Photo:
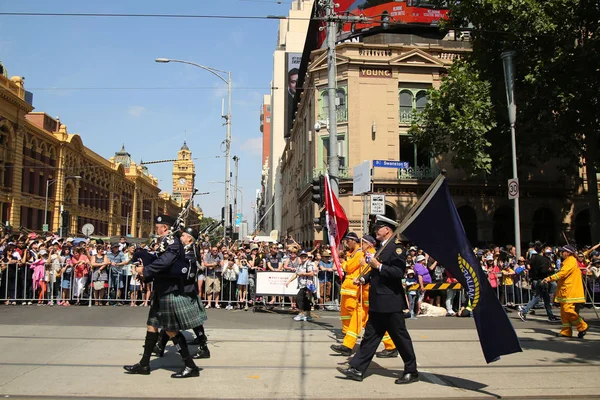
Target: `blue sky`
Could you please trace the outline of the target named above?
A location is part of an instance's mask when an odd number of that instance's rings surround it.
[[[226,136],[221,115],[221,99],[226,97],[226,85],[210,73],[184,64],[160,64],[153,61],[159,57],[187,60],[219,69],[231,71],[233,83],[232,108],[232,154],[239,157],[239,183],[244,191],[244,214],[252,221],[251,200],[260,184],[261,162],[261,136],[259,118],[263,94],[268,93],[272,74],[272,58],[278,26],[277,20],[174,19],[162,18],[105,18],[0,16],[0,58],[10,74],[24,76],[26,88],[34,93],[34,107],[62,120],[70,133],[79,133],[85,145],[104,157],[109,158],[124,145],[136,162],[175,158],[185,138],[194,156],[202,159],[196,161],[196,187],[202,192],[212,193],[197,200],[207,216],[219,217],[224,200],[224,185],[207,183],[211,181],[223,181],[225,176],[225,158],[212,158],[223,154],[220,145]],[[264,0],[172,0],[168,2],[135,0],[19,1],[0,0],[0,10],[18,12],[116,13],[226,15],[287,15],[291,0],[283,2]],[[171,163],[149,165],[150,172],[158,178],[161,189],[171,192]],[[68,88],[132,88],[142,88],[201,88],[188,90],[58,90]]]

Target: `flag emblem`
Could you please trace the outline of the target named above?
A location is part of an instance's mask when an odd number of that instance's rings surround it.
[[[468,296],[471,301],[471,306],[473,310],[477,307],[480,297],[480,286],[478,278],[472,266],[458,253],[458,264],[467,284],[467,292]]]

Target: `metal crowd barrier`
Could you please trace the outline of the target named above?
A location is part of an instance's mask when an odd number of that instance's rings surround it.
[[[131,285],[131,277],[121,269],[116,273],[108,271],[108,280],[104,282],[103,289],[94,289],[94,284],[91,280],[93,274],[92,270],[78,283],[73,269],[68,288],[62,289],[63,278],[51,276],[42,299],[33,291],[31,263],[18,267],[11,263],[0,275],[0,303],[34,304],[40,301],[44,304],[57,304],[65,301],[91,305],[125,305],[149,305],[152,285]],[[255,292],[256,282],[253,275],[249,274],[245,298],[240,296],[242,288],[237,283],[237,275],[235,281],[227,281],[220,272],[218,276],[220,286],[219,295],[220,308],[225,308],[229,305],[241,308],[259,303],[263,305],[286,308],[295,305],[295,298],[291,296],[257,296]],[[502,285],[502,273],[496,273],[497,286],[494,290],[502,305],[507,308],[524,307],[533,296],[532,284],[526,271],[513,277],[513,285]],[[339,311],[341,282],[335,275],[331,278],[331,273],[326,273],[320,281],[315,275],[315,290],[313,304],[321,310]],[[600,278],[584,272],[583,279],[587,306],[600,308]],[[459,296],[458,308],[462,303],[463,291],[459,284],[435,283],[425,285],[425,291],[445,291],[452,290],[458,292]],[[205,305],[209,305],[205,280],[200,294]],[[552,302],[556,287],[556,283],[550,285],[550,297]],[[540,299],[534,308],[543,308],[543,301]],[[412,285],[407,290],[417,290],[420,285]],[[214,295],[210,306],[215,307]],[[132,298],[132,290],[136,292]],[[81,289],[77,294],[75,289]]]

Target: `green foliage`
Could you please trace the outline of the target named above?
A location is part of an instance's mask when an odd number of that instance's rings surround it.
[[[476,174],[491,171],[492,158],[489,153],[491,144],[487,137],[488,132],[496,126],[495,117],[490,96],[490,83],[480,80],[479,73],[468,62],[456,61],[447,74],[443,79],[439,90],[429,90],[429,101],[422,113],[418,115],[409,131],[420,148],[427,150],[434,156],[450,153],[452,160],[452,165],[456,168],[462,169],[471,174]]]
[[[215,218],[205,217],[199,221],[198,229],[200,233],[204,232],[206,228],[212,225],[213,226],[218,222]],[[216,229],[209,235],[210,243],[215,244],[221,240],[223,236],[223,227],[221,226]]]

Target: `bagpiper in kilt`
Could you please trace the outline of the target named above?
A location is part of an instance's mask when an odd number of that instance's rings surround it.
[[[144,347],[144,352],[139,363],[132,365],[127,365],[123,368],[130,374],[150,375],[150,357],[159,338],[159,328],[163,327],[176,346],[186,366],[180,372],[170,375],[174,378],[199,377],[199,369],[195,364],[189,352],[185,338],[180,331],[193,328],[205,322],[198,305],[199,300],[197,294],[187,294],[184,290],[186,275],[188,271],[183,245],[179,238],[169,230],[175,223],[175,218],[164,215],[160,215],[155,218],[155,230],[161,238],[156,260],[148,265],[137,267],[138,273],[142,274],[145,282],[153,282],[153,298],[147,322],[147,329]]]
[[[167,320],[175,318],[175,321],[164,321],[163,329],[175,324],[179,323],[180,325],[191,326],[197,338],[189,344],[199,344],[197,351],[192,357],[196,359],[203,358],[210,358],[210,352],[207,345],[207,337],[204,330],[203,323],[207,320],[206,312],[199,296],[197,281],[198,272],[200,268],[198,261],[196,243],[199,233],[197,230],[191,227],[186,227],[181,234],[181,241],[184,246],[185,258],[188,266],[184,287],[184,293],[190,296],[193,301],[186,301],[179,306],[182,310],[182,321],[177,321],[175,313],[165,317]],[[165,348],[170,338],[167,334],[165,329],[160,331],[159,340],[154,349],[154,354],[161,358],[164,354]],[[171,303],[160,305],[159,309],[168,310],[174,309]],[[186,317],[198,318],[198,314],[192,308],[199,308],[200,312],[200,320],[190,320]],[[155,321],[148,321],[148,325],[154,326],[158,321],[158,317]],[[164,299],[168,302],[174,301],[166,296],[162,296],[161,303]],[[188,329],[180,327],[181,330]]]

